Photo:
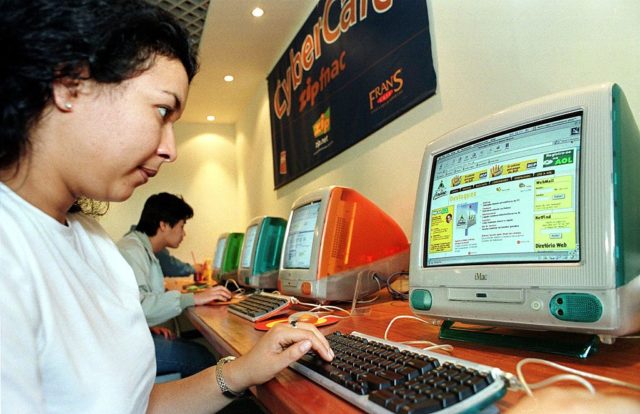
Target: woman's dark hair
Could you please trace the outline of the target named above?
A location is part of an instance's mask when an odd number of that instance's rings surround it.
[[[193,209],[179,196],[164,192],[158,194],[154,194],[147,199],[144,206],[138,223],[136,226],[136,230],[144,233],[148,236],[154,236],[156,233],[161,221],[167,223],[172,227],[177,224],[180,220],[187,220],[193,217]]]
[[[91,79],[104,84],[116,84],[136,76],[153,65],[153,58],[158,55],[177,59],[182,62],[190,82],[197,70],[196,52],[185,29],[168,13],[141,0],[0,0],[0,106],[0,170],[16,164],[29,146],[29,132],[42,115],[45,108],[52,98],[52,85],[55,80],[64,78],[79,79],[83,71]]]

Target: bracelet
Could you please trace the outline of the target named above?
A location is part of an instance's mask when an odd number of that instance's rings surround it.
[[[228,362],[232,361],[237,358],[233,356],[227,356],[220,359],[216,366],[216,380],[219,387],[223,395],[229,398],[233,398],[233,399],[241,397],[246,394],[246,390],[242,392],[236,392],[230,389],[227,385],[224,379],[222,371],[222,366]]]

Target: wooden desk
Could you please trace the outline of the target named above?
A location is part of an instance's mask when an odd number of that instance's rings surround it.
[[[618,339],[614,345],[601,345],[599,352],[585,360],[574,358],[451,341],[454,347],[453,356],[496,367],[515,375],[517,362],[526,357],[539,358],[559,363],[569,367],[629,382],[640,383],[640,344],[638,339]],[[359,409],[324,389],[291,369],[286,369],[266,384],[256,387],[252,391],[268,410],[275,413],[360,413]],[[221,355],[240,355],[247,353],[264,332],[255,330],[252,323],[228,312],[226,306],[199,306],[189,308],[187,314],[192,323]],[[397,315],[412,315],[407,302],[385,300],[372,306],[368,315],[352,317],[320,329],[323,335],[338,330],[344,333],[355,331],[383,338],[389,322]],[[389,332],[389,339],[394,341],[425,340],[442,343],[438,338],[438,327],[407,319],[400,319],[395,322]],[[537,364],[525,366],[524,371],[528,383],[533,383],[557,374],[558,370]],[[592,381],[598,392],[629,395],[640,399],[640,392]],[[520,392],[510,392],[498,403],[498,407],[503,411],[514,405],[525,394]],[[574,383],[561,382],[557,385],[574,386]]]

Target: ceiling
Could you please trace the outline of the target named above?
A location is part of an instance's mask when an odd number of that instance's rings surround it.
[[[200,0],[200,3],[209,3],[199,46],[200,70],[192,82],[186,107],[181,119],[182,122],[207,123],[206,117],[213,114],[216,118],[214,124],[233,124],[237,122],[259,88],[267,88],[266,78],[319,0]],[[172,3],[178,5],[186,3],[196,3],[196,0],[163,0],[163,3]],[[264,16],[257,18],[252,16],[251,11],[258,6],[264,10]],[[224,82],[223,77],[228,74],[234,75],[234,82]]]

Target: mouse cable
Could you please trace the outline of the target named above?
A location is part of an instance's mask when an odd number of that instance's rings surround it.
[[[398,279],[403,276],[407,276],[410,274],[406,271],[400,271],[395,273],[394,273],[389,276],[386,282],[386,287],[393,299],[408,300],[409,296],[409,290],[404,291],[400,291],[394,288],[393,288],[392,284]]]
[[[535,358],[525,358],[518,362],[516,368],[517,376],[521,385],[523,390],[530,396],[534,396],[532,390],[542,388],[559,381],[568,380],[576,381],[582,385],[592,394],[596,393],[595,388],[586,378],[603,382],[640,391],[640,385],[635,384],[583,371],[570,368],[556,363],[541,359]],[[550,366],[564,372],[568,372],[570,374],[560,374],[532,384],[528,384],[524,376],[522,369],[524,365],[532,363],[540,364]]]
[[[350,312],[344,309],[340,308],[336,306],[322,305],[316,303],[312,303],[302,302],[294,296],[285,295],[281,292],[275,290],[270,294],[285,296],[289,298],[294,305],[306,306],[310,307],[309,312],[314,312],[316,311],[333,313],[335,311],[344,312],[349,316],[341,316],[331,315],[335,318],[347,318],[351,316]]]
[[[449,353],[453,351],[453,346],[448,344],[437,344],[430,341],[405,341],[399,343],[410,345],[429,345],[422,349],[431,351],[442,350]],[[388,324],[384,334],[384,340],[390,340],[388,337],[389,331],[394,322],[400,319],[411,319],[419,321],[423,323],[436,326],[440,325],[443,321],[434,319],[426,320],[420,318],[415,316],[407,315],[400,315],[393,318]]]
[[[343,312],[347,314],[347,316],[342,316],[332,315],[333,317],[342,319],[351,317],[351,313],[344,309],[336,306],[326,305],[322,305],[314,303],[310,303],[302,302],[296,299],[295,299],[294,303],[298,305],[311,307],[310,312],[325,312],[332,313],[335,311]]]
[[[224,284],[224,287],[228,289],[229,289],[228,285],[229,285],[231,281],[231,284],[235,285],[234,294],[235,295],[239,295],[244,293],[245,291],[245,289],[241,288],[237,282],[233,279],[227,279]]]

